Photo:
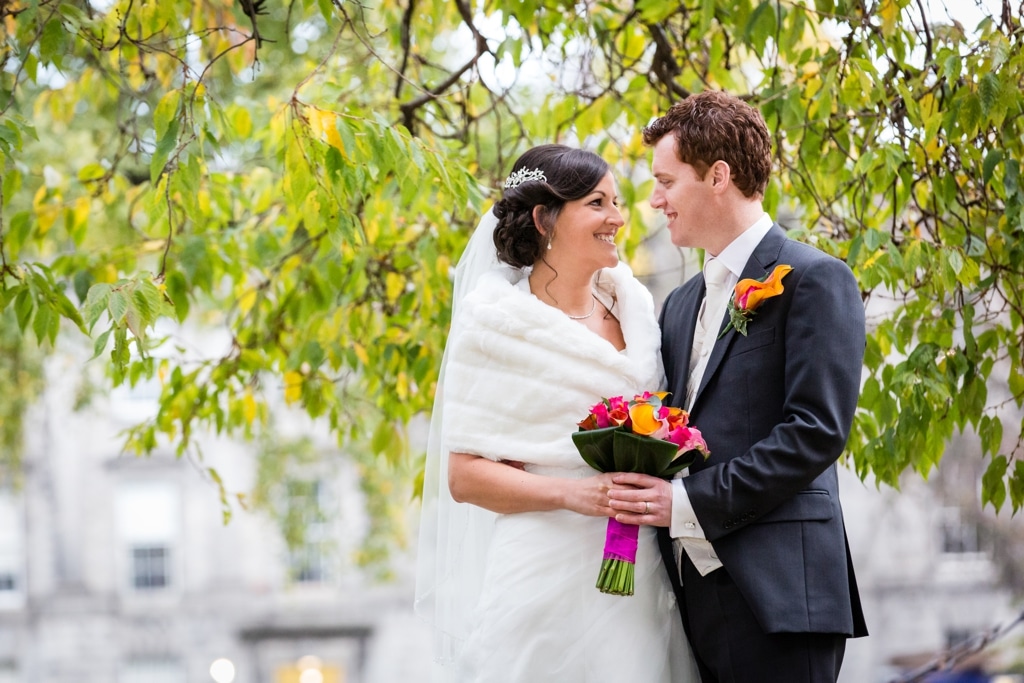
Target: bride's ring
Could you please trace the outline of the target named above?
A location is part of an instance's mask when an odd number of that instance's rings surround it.
[[[649,501],[645,501],[645,507],[644,514],[647,515],[650,513],[650,505]]]

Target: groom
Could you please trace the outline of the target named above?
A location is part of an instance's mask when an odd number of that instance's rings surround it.
[[[653,147],[652,170],[656,184],[650,204],[665,213],[674,245],[706,250],[704,276],[695,277],[668,295],[661,314],[662,352],[672,402],[690,410],[690,422],[703,433],[712,455],[672,482],[634,473],[616,474],[615,483],[632,486],[608,492],[620,522],[656,525],[703,683],[819,683],[837,680],[847,638],[867,635],[840,508],[836,463],[845,446],[858,398],[865,341],[864,313],[857,284],[847,264],[788,237],[761,207],[771,168],[770,136],[760,112],[733,96],[711,91],[689,96],[643,130],[645,144]],[[763,280],[738,307],[731,303],[738,280]]]

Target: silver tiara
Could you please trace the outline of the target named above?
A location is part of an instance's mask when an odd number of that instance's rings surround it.
[[[522,168],[517,171],[510,174],[504,183],[504,189],[510,189],[514,188],[524,183],[535,181],[547,182],[546,176],[539,168],[531,169]]]

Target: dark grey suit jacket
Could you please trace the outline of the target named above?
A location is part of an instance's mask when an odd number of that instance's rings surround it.
[[[693,404],[690,422],[703,433],[712,455],[706,462],[695,464],[683,482],[698,519],[722,563],[767,633],[810,632],[867,635],[842,517],[835,462],[844,450],[858,398],[865,341],[864,313],[857,283],[846,264],[805,244],[789,239],[776,224],[756,247],[741,277],[760,279],[781,263],[792,266],[781,295],[765,300],[748,325],[746,337],[732,329],[716,342]],[[696,276],[670,294],[661,313],[662,350],[672,402],[684,401],[694,327],[705,289],[703,277]],[[678,590],[678,578],[667,530],[660,530],[662,552]]]

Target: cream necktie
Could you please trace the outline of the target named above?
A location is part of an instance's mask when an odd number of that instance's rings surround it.
[[[730,290],[728,285],[731,271],[717,259],[711,257],[705,262],[704,275],[706,287],[706,294],[700,310],[691,349],[690,372],[688,378],[686,407],[690,408],[720,328]]]

